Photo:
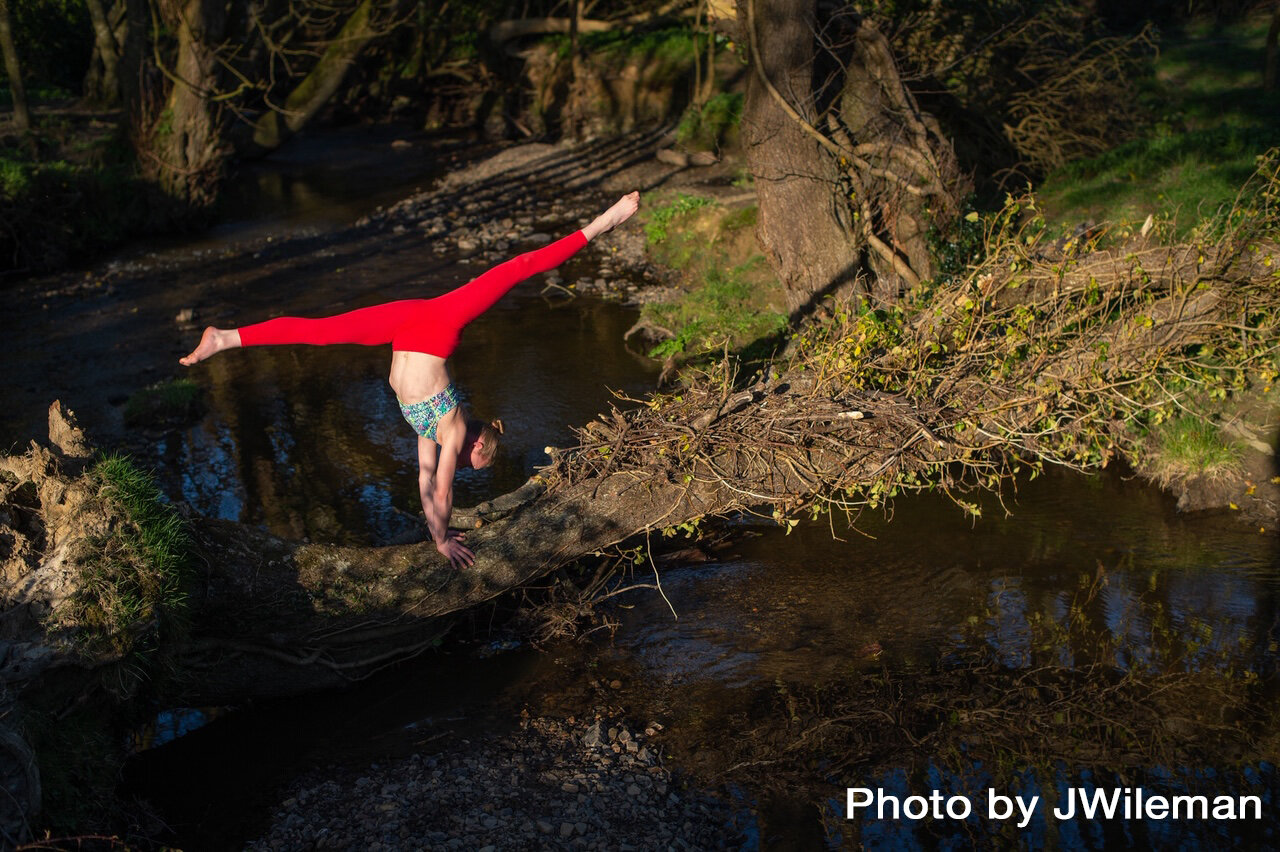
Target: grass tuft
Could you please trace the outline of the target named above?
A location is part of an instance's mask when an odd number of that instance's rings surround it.
[[[124,411],[125,424],[129,426],[165,426],[186,423],[198,417],[201,409],[202,390],[196,382],[188,378],[180,378],[151,385],[133,394],[127,402]]]
[[[667,240],[669,235],[668,228],[676,218],[704,207],[712,206],[716,203],[710,198],[679,193],[669,202],[655,207],[648,214],[644,228],[649,244],[661,243]]]
[[[682,299],[674,303],[646,305],[643,315],[651,324],[674,330],[675,336],[659,344],[649,352],[650,357],[659,358],[718,350],[727,343],[734,350],[757,340],[770,338],[780,333],[786,326],[786,315],[763,308],[759,303],[759,291],[744,275],[763,260],[758,254],[739,266],[727,268],[710,267]]]
[[[1241,473],[1242,452],[1238,443],[1225,441],[1218,427],[1197,417],[1187,416],[1162,423],[1152,429],[1144,467],[1148,475],[1162,486],[1195,478],[1203,478],[1218,481]]]
[[[190,543],[181,518],[163,499],[151,476],[123,455],[108,455],[98,461],[88,473],[110,513],[121,520],[109,526],[109,532],[91,539],[89,553],[83,555],[81,573],[74,595],[51,615],[55,628],[76,628],[79,642],[86,654],[124,657],[132,653],[147,653],[155,649],[165,632],[180,632],[186,627],[183,612],[185,602],[184,577]]]

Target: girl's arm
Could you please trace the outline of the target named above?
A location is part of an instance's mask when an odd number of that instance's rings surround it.
[[[462,544],[463,533],[448,529],[452,509],[453,481],[456,472],[458,448],[456,439],[452,441],[454,429],[450,431],[441,445],[437,460],[436,443],[424,437],[419,436],[419,482],[420,496],[427,524],[438,551],[449,560],[454,567],[460,569],[471,565],[474,560],[474,553]],[[465,436],[465,426],[461,431]]]

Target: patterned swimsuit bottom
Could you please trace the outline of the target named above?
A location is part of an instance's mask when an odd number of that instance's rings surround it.
[[[450,411],[458,407],[459,403],[455,386],[451,382],[443,390],[426,400],[411,404],[407,404],[398,400],[404,418],[418,435],[436,441],[437,428],[441,418]]]

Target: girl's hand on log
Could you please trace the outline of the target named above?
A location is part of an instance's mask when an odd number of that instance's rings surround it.
[[[466,535],[460,531],[449,529],[446,534],[444,540],[436,543],[438,552],[449,560],[451,565],[456,569],[460,570],[473,564],[474,560],[474,553],[461,543]]]

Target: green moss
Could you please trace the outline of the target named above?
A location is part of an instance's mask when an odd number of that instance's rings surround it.
[[[679,193],[668,202],[654,207],[647,213],[644,228],[649,243],[654,244],[665,242],[668,237],[668,228],[675,219],[698,209],[716,204],[713,200],[705,197]]]
[[[667,64],[680,64],[692,62],[695,52],[701,40],[698,34],[686,28],[665,28],[640,32],[619,29],[581,34],[580,40],[583,50],[589,53],[602,53],[654,59]],[[568,52],[568,36],[561,36],[560,50]]]
[[[710,98],[702,107],[692,106],[686,111],[677,128],[677,141],[688,146],[708,150],[715,150],[735,144],[742,116],[743,98],[742,93],[719,93]]]
[[[199,416],[201,410],[202,390],[192,379],[182,378],[154,384],[134,393],[125,404],[124,416],[126,424],[132,427],[143,426],[161,427],[186,423]]]
[[[721,219],[720,226],[722,232],[731,233],[746,228],[754,227],[758,220],[758,205],[752,205],[747,207],[735,210],[727,214]]]

